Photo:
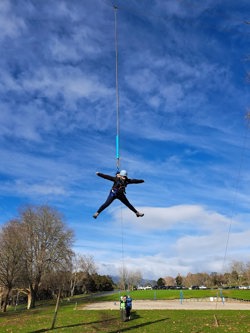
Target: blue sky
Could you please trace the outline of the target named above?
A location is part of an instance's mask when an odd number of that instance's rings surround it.
[[[189,272],[222,272],[234,260],[249,262],[250,215],[249,154],[250,140],[248,122],[245,118],[250,106],[248,74],[250,67],[250,24],[250,5],[248,0],[163,1],[159,0],[127,1],[91,0],[52,1],[46,0],[2,0],[0,4],[0,40],[2,53],[0,59],[0,157],[0,225],[17,216],[19,207],[28,204],[49,204],[63,213],[67,225],[75,231],[74,251],[93,256],[100,274],[116,275],[124,264],[129,271],[140,270],[144,278],[185,275]],[[143,178],[146,183],[127,186],[127,195],[132,204],[146,215],[139,219],[117,200],[95,220],[91,217],[106,198],[112,183],[96,176],[97,171],[113,175],[116,170],[116,103],[115,78],[114,4],[118,6],[117,16],[120,113],[120,145],[121,169],[127,169],[130,178]]]

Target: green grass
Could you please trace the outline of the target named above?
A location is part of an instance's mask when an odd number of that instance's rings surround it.
[[[135,299],[157,299],[161,300],[168,299],[179,299],[181,296],[180,292],[182,292],[183,297],[187,299],[188,298],[196,298],[217,297],[221,297],[220,290],[215,289],[213,290],[181,290],[183,291],[177,290],[138,290],[129,292],[132,298]],[[226,298],[231,298],[243,300],[250,301],[250,290],[233,290],[226,289],[228,290],[222,290],[222,296]],[[115,294],[101,297],[95,300],[106,301],[104,300],[114,301],[118,300],[120,295],[127,294],[128,292],[123,292]]]
[[[249,311],[243,310],[236,311],[232,310],[143,310],[132,311],[132,320],[127,322],[121,322],[119,310],[97,310],[99,311],[84,310],[83,305],[91,300],[82,296],[71,299],[71,302],[64,300],[60,305],[56,322],[54,332],[77,333],[159,333],[204,333],[208,332],[225,333],[250,333],[250,316]],[[46,306],[44,303],[38,304],[37,309],[26,310],[22,307],[18,307],[16,312],[13,308],[9,308],[7,314],[0,313],[0,333],[34,333],[51,332],[50,329],[53,318],[55,305],[54,302]],[[175,296],[179,297],[179,291],[173,290],[156,290],[157,299],[171,299]],[[183,291],[184,295],[197,298],[204,296],[208,297],[212,295],[208,292],[216,292],[212,296],[216,296],[218,291],[191,291],[187,290]],[[136,299],[152,299],[155,295],[154,291],[134,291],[130,295]],[[235,296],[249,300],[249,294],[248,290],[226,290],[229,298]],[[94,302],[98,300],[117,300],[120,294],[117,294],[104,297],[92,298]]]
[[[116,333],[120,332],[139,333],[156,333],[160,332],[177,333],[202,333],[210,332],[223,333],[227,332],[234,333],[245,333],[250,332],[249,321],[249,311],[231,311],[227,310],[217,311],[212,311],[158,310],[151,311],[147,310],[136,311],[132,313],[132,320],[127,322],[122,322],[119,317],[119,311],[115,311],[101,310],[97,311],[83,310],[75,310],[71,304],[60,308],[54,332],[79,333]],[[37,333],[48,332],[52,322],[53,314],[53,307],[48,307],[40,310],[36,310],[17,312],[10,312],[5,316],[0,316],[0,332],[3,333]]]

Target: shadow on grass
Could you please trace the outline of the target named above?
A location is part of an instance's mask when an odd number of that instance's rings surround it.
[[[144,323],[136,325],[134,325],[130,327],[121,328],[117,330],[117,329],[107,332],[109,333],[115,333],[120,332],[118,333],[126,332],[139,328],[140,328],[154,324],[160,322],[165,321],[170,319],[168,318],[164,318],[162,319],[151,321]]]
[[[56,331],[57,329],[78,327],[87,325],[91,325],[105,323],[107,324],[109,322],[111,323],[112,321],[116,322],[117,320],[117,318],[114,318],[110,319],[102,320],[90,322],[88,323],[86,322],[75,324],[64,326],[58,326],[53,329],[54,330],[48,329],[42,329],[30,332],[28,333],[42,333],[50,331]],[[154,324],[159,322],[168,320],[170,318],[164,318],[162,319],[156,320],[131,326],[132,327],[127,327],[121,328],[117,330],[117,328],[114,330],[107,332],[110,333],[117,333],[119,330],[119,333],[126,332],[130,331],[131,330],[143,327]],[[132,317],[134,318],[130,321],[133,321],[140,318],[140,316],[136,314]]]
[[[57,329],[68,328],[76,327],[81,326],[87,325],[98,324],[106,322],[106,323],[118,320],[115,318],[110,318],[112,319],[101,320],[90,322],[84,322],[76,324],[74,324],[63,326],[57,326],[53,329],[48,328],[46,329],[41,329],[34,331],[28,332],[31,333],[41,333],[51,331],[56,331]]]

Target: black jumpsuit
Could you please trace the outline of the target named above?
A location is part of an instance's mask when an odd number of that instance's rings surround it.
[[[118,199],[124,204],[131,210],[135,213],[137,214],[138,213],[136,209],[130,203],[125,195],[125,190],[127,185],[130,184],[134,184],[143,183],[144,181],[145,180],[134,179],[130,179],[126,177],[122,178],[116,176],[112,176],[104,174],[98,172],[97,175],[103,178],[114,182],[112,188],[106,201],[105,202],[97,211],[98,215],[100,213],[106,208],[116,199]]]

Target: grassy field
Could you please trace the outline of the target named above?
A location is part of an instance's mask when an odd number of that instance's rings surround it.
[[[132,320],[127,322],[120,321],[120,314],[118,310],[113,311],[107,310],[92,311],[90,310],[81,310],[82,306],[87,302],[102,300],[117,300],[119,293],[117,294],[90,299],[85,297],[79,297],[66,301],[61,302],[54,331],[56,332],[77,333],[148,333],[204,333],[208,332],[225,333],[250,333],[250,312],[245,310],[237,311],[228,310],[212,311],[200,310],[202,311],[186,310],[140,310],[132,313]],[[50,329],[53,318],[55,304],[51,303],[51,305],[39,304],[36,309],[30,310],[25,310],[23,306],[16,309],[9,308],[6,314],[0,314],[0,333],[34,333],[51,332]],[[133,298],[140,299],[152,299],[155,295],[154,291],[135,291],[131,293]],[[157,297],[160,299],[173,299],[176,291],[179,298],[179,292],[174,290],[165,291],[157,291]],[[250,293],[246,290],[239,294],[235,291],[227,290],[230,298],[235,295],[239,298],[250,299]],[[198,298],[202,297],[204,291],[187,291],[187,296]],[[205,298],[211,295],[205,293]]]
[[[196,298],[217,297],[233,298],[236,299],[250,301],[250,290],[242,290],[228,289],[220,291],[216,289],[212,290],[208,289],[206,290],[148,290],[138,290],[129,292],[129,293],[133,299],[162,299],[180,299],[181,297],[186,298]],[[103,301],[107,300],[112,301],[119,299],[119,293],[115,294],[98,298],[99,300]],[[123,293],[120,294],[123,295]]]

